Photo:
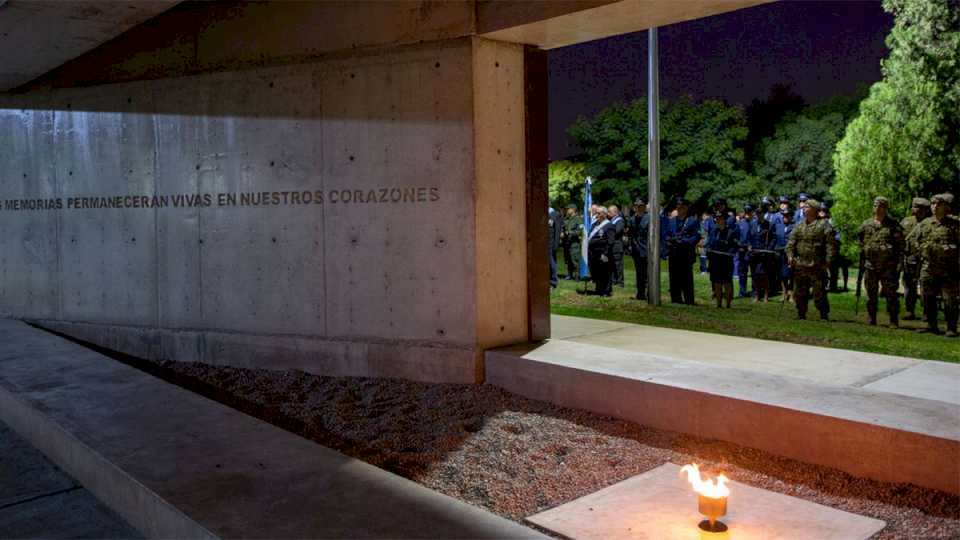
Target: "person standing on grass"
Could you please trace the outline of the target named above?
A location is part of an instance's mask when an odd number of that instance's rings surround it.
[[[752,225],[750,258],[754,289],[755,293],[754,302],[768,302],[770,291],[770,279],[773,261],[772,252],[775,246],[776,236],[774,226],[768,219],[770,200],[765,198],[762,208],[762,212],[758,212]]]
[[[700,227],[697,218],[693,215],[689,215],[689,200],[679,197],[676,202],[675,216],[670,217],[667,221],[662,236],[665,247],[663,257],[668,258],[668,269],[671,299],[673,303],[695,304],[694,295],[693,266],[696,259],[696,247],[700,239]]]
[[[775,250],[779,253],[780,279],[784,296],[783,301],[790,301],[791,293],[793,286],[792,272],[785,253],[788,240],[794,228],[793,217],[793,213],[788,207],[781,210],[782,222],[784,226],[782,236],[778,235]]]
[[[624,265],[624,237],[626,224],[624,219],[616,205],[610,205],[608,208],[608,218],[614,228],[614,241],[612,249],[613,259],[613,265],[612,284],[622,286],[624,285],[624,277],[623,273]]]
[[[906,313],[902,319],[906,320],[916,320],[915,310],[918,297],[917,289],[920,269],[919,247],[908,240],[905,247],[903,266],[902,280],[905,291],[905,303]],[[912,200],[911,216],[905,217],[901,222],[905,237],[909,239],[914,228],[930,215],[930,200],[918,197]],[[920,312],[923,313],[922,303]]]
[[[611,282],[613,263],[613,246],[615,229],[607,218],[607,209],[599,205],[596,210],[596,223],[591,230],[588,242],[588,261],[590,272],[596,286],[596,294],[603,296],[612,296],[612,290]]]
[[[911,240],[918,246],[922,262],[920,281],[923,294],[923,304],[927,319],[927,327],[917,331],[939,334],[937,296],[942,296],[944,314],[946,321],[948,337],[957,337],[958,314],[960,314],[960,220],[950,214],[953,197],[949,192],[934,196],[931,200],[933,215],[927,218],[915,228],[911,235]]]
[[[556,288],[558,282],[556,252],[560,248],[562,225],[562,216],[551,206],[548,207],[548,224],[549,244],[550,254],[549,252],[550,284],[551,288]]]
[[[739,247],[737,257],[738,276],[739,286],[739,297],[743,298],[752,293],[747,291],[748,275],[750,268],[750,259],[749,250],[752,242],[753,214],[753,207],[748,204],[744,206],[742,218],[737,222],[738,230],[738,237]]]
[[[706,252],[709,258],[709,267],[710,279],[717,308],[721,308],[724,298],[726,301],[726,307],[730,309],[733,296],[733,262],[739,247],[739,232],[728,226],[728,219],[720,212],[714,219],[715,225],[712,229],[706,244]]]
[[[581,240],[583,232],[583,219],[576,213],[577,207],[571,204],[567,206],[564,224],[562,242],[563,254],[567,272],[566,279],[571,280],[579,280],[579,265]]]
[[[867,294],[867,303],[868,323],[872,326],[877,326],[878,291],[885,296],[890,328],[899,327],[898,267],[904,252],[904,235],[902,226],[887,213],[889,203],[885,197],[876,197],[873,202],[874,216],[863,223],[857,233],[860,249],[864,254],[864,262],[865,274],[863,279]]]
[[[637,290],[635,298],[639,300],[647,300],[647,272],[648,250],[648,236],[650,220],[650,216],[647,212],[647,204],[645,199],[639,198],[634,201],[634,214],[630,219],[628,232],[630,240],[631,252],[636,272],[636,284]]]
[[[814,303],[820,314],[821,320],[829,321],[829,302],[826,291],[827,271],[835,253],[834,232],[828,221],[818,219],[819,204],[816,200],[808,199],[804,211],[804,221],[795,225],[787,244],[786,252],[794,277],[794,298],[799,319],[806,319],[809,296],[812,288]]]

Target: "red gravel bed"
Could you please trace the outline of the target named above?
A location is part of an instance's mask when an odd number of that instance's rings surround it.
[[[668,462],[679,464],[696,462],[709,473],[723,472],[736,481],[885,521],[888,525],[874,538],[960,539],[960,497],[911,485],[885,483],[857,478],[836,470],[803,463],[728,443],[648,428],[630,422],[526,399],[488,385],[433,384],[387,379],[324,377],[301,372],[247,369],[192,363],[166,362],[159,365],[161,374],[173,381],[322,444],[509,519],[518,520],[585,495]]]

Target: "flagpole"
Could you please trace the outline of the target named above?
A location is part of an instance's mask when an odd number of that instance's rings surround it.
[[[658,30],[655,26],[648,30],[649,51],[648,70],[648,167],[649,175],[648,198],[648,209],[650,213],[650,222],[648,234],[648,303],[655,306],[660,306],[660,216],[659,187],[659,68],[658,53]]]

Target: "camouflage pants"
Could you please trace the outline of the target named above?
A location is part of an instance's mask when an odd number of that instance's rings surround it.
[[[902,276],[902,280],[905,291],[905,308],[908,313],[914,313],[918,296],[917,288],[918,284],[919,269],[914,266],[905,265]]]
[[[878,306],[878,292],[882,292],[882,294],[886,300],[887,311],[891,319],[897,319],[899,312],[898,283],[898,275],[896,267],[890,268],[877,269],[867,268],[864,277],[864,283],[867,295],[867,311],[871,318],[875,320]]]
[[[801,268],[794,270],[794,297],[799,317],[806,317],[811,288],[815,306],[823,319],[828,316],[829,310],[829,302],[826,291],[827,279],[827,273],[825,269]]]
[[[944,315],[948,329],[956,331],[957,327],[958,314],[960,314],[960,276],[950,275],[939,275],[923,272],[920,279],[920,283],[923,290],[924,309],[928,319],[928,325],[936,328],[939,309],[937,299],[938,295],[942,298]]]

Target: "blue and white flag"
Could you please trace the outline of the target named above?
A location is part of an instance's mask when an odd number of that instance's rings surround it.
[[[588,176],[585,181],[584,196],[583,229],[581,251],[581,257],[579,267],[579,275],[581,279],[585,279],[589,275],[589,270],[587,261],[588,255],[588,242],[591,229],[591,218],[590,211],[592,204],[592,178]]]

